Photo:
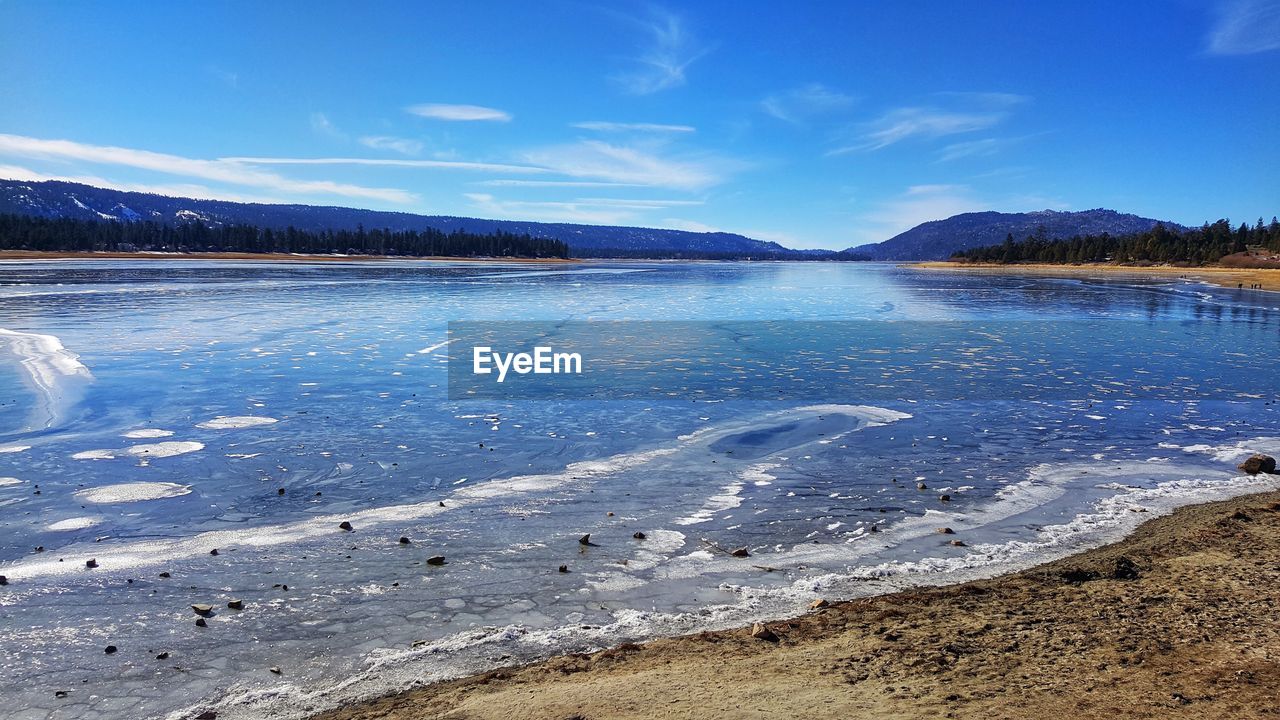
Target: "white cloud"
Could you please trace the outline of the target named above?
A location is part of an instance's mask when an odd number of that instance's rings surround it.
[[[388,136],[363,136],[358,139],[359,143],[367,147],[378,150],[387,150],[408,156],[412,156],[420,154],[423,148],[423,143],[417,140]]]
[[[578,143],[532,150],[524,154],[525,161],[563,175],[614,182],[687,190],[698,190],[721,183],[728,163],[711,159],[686,159],[667,157],[634,147],[615,145],[599,141],[582,141]]]
[[[654,8],[649,19],[630,18],[631,22],[639,26],[646,37],[647,44],[635,61],[640,67],[636,71],[615,77],[625,91],[637,95],[645,95],[685,85],[687,68],[708,52],[705,48],[698,47],[696,40],[686,28],[682,18],[668,11]]]
[[[534,174],[551,172],[545,168],[526,165],[461,161],[375,158],[351,158],[339,157],[317,158],[253,157],[226,157],[220,161],[248,165],[346,165],[399,167],[466,170]]]
[[[0,178],[11,180],[34,182],[57,181],[82,184],[123,191],[155,194],[174,197],[260,203],[280,203],[285,201],[277,197],[230,192],[197,184],[154,184],[121,182],[93,175],[66,175],[43,173],[19,166],[0,164]]]
[[[1280,49],[1280,0],[1221,0],[1216,7],[1216,18],[1207,40],[1207,49],[1210,54],[1229,55],[1250,54]]]
[[[761,107],[764,112],[778,119],[798,125],[815,116],[845,109],[852,106],[855,101],[853,97],[828,88],[818,83],[810,84],[784,92],[771,95],[761,101]]]
[[[310,116],[310,124],[313,131],[317,134],[328,138],[345,140],[348,137],[336,127],[323,112],[313,112]]]
[[[685,125],[642,123],[629,123],[598,121],[585,121],[571,124],[571,127],[602,132],[642,132],[665,133],[692,133],[696,131],[696,127]]]
[[[1030,101],[1028,97],[1009,93],[989,92],[946,92],[934,94],[943,107],[921,106],[895,108],[886,112],[877,119],[863,125],[854,143],[832,150],[828,155],[836,155],[854,152],[879,150],[909,139],[933,139],[988,129],[1004,121],[1014,106]]]
[[[299,180],[288,178],[232,160],[204,160],[129,148],[93,145],[66,140],[50,140],[0,133],[0,156],[50,160],[73,161],[119,166],[236,185],[267,189],[280,193],[302,195],[333,195],[395,203],[411,203],[417,200],[416,196],[404,190],[366,187],[325,180]]]
[[[501,110],[476,105],[427,103],[415,105],[406,108],[407,113],[430,119],[450,121],[487,121],[508,122],[513,118],[510,114]]]
[[[543,180],[500,179],[483,181],[476,181],[472,184],[493,187],[540,187],[544,188],[569,187],[644,187],[637,183],[629,183],[598,181],[565,181]]]
[[[469,193],[463,195],[470,201],[477,212],[489,217],[557,222],[612,225],[634,223],[645,212],[664,207],[651,205],[637,206],[633,203],[614,202],[606,200],[533,201],[504,200],[487,193]]]

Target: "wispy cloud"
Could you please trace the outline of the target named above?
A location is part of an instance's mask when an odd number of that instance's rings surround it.
[[[632,123],[597,121],[585,121],[571,124],[571,127],[600,132],[619,132],[668,133],[692,133],[696,131],[695,127],[687,125],[642,123]]]
[[[323,112],[313,112],[310,116],[310,124],[314,133],[324,137],[343,140],[347,139],[347,135],[338,129]]]
[[[487,193],[466,193],[466,197],[477,211],[490,217],[593,224],[623,224],[636,221],[646,213],[678,206],[697,205],[702,201],[678,200],[643,200],[596,198],[583,198],[565,201],[538,201],[504,200]]]
[[[932,139],[988,129],[1002,122],[1009,116],[1011,108],[1028,100],[1025,96],[1003,93],[939,93],[938,98],[946,101],[949,107],[903,107],[890,110],[862,127],[856,143],[834,149],[829,154],[836,155],[854,152],[879,150],[909,139]]]
[[[509,122],[512,118],[511,114],[498,109],[474,105],[425,103],[411,106],[405,109],[407,113],[430,119],[449,121],[484,121]]]
[[[477,181],[471,184],[492,187],[526,187],[549,188],[576,188],[599,187],[645,187],[637,183],[628,183],[601,181],[576,181],[505,179],[494,179],[483,181]]]
[[[163,183],[159,184],[123,182],[94,175],[73,175],[44,173],[20,166],[0,164],[0,178],[14,180],[34,182],[53,181],[76,183],[124,191],[156,194],[172,197],[219,200],[238,202],[269,203],[280,203],[285,201],[281,198],[265,195],[239,193],[198,184],[182,183]]]
[[[671,12],[653,7],[648,18],[627,18],[639,27],[646,39],[640,54],[633,60],[639,67],[635,71],[620,75],[614,78],[626,92],[637,95],[646,95],[681,86],[686,83],[686,69],[707,53],[708,49],[699,45],[696,39],[686,27],[683,18]]]
[[[207,65],[206,70],[211,76],[231,89],[238,89],[239,85],[239,76],[236,72],[229,71],[217,65]]]
[[[770,95],[761,101],[761,108],[765,113],[783,121],[799,125],[816,116],[849,108],[855,103],[855,98],[829,88],[819,83],[811,83],[801,87]]]
[[[551,171],[546,168],[527,165],[461,161],[403,159],[331,157],[317,158],[252,157],[228,157],[219,159],[226,162],[249,165],[351,165],[465,170],[517,173],[546,173]]]
[[[1252,54],[1280,49],[1280,0],[1220,0],[1217,5],[1215,22],[1207,39],[1207,51],[1212,54],[1227,55]]]
[[[423,143],[416,140],[391,136],[363,136],[358,139],[359,143],[367,147],[377,150],[386,150],[409,156],[414,156],[420,154],[423,148]]]
[[[416,196],[404,190],[385,188],[374,188],[323,180],[300,180],[288,178],[232,160],[205,160],[135,149],[93,145],[66,140],[50,140],[0,133],[0,156],[83,162],[132,168],[235,185],[260,188],[293,195],[333,195],[395,203],[411,203],[417,200]]]
[[[684,190],[699,190],[721,183],[731,163],[713,158],[678,158],[661,155],[653,150],[589,140],[576,143],[539,149],[525,153],[523,159],[530,164],[546,168],[556,173],[573,177]]]

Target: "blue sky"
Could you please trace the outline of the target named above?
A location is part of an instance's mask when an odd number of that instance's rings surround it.
[[[730,231],[801,247],[839,248],[881,240],[921,222],[967,211],[1110,208],[1192,224],[1224,216],[1252,222],[1280,211],[1280,0],[1182,0],[1107,2],[702,2],[677,5],[572,2],[240,3],[0,2],[0,177],[69,179],[127,189],[239,200],[313,203],[439,214]]]

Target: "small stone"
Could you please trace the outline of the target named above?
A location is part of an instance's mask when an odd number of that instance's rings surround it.
[[[2,575],[0,575],[0,586],[3,586],[8,585],[8,580],[6,576]]]
[[[97,568],[98,566],[96,559],[87,560],[85,564],[88,569]]]
[[[611,511],[610,511],[608,512],[607,513],[607,517],[614,517],[615,515],[615,513]]]
[[[411,543],[409,542],[411,542],[409,538],[405,536],[401,536],[399,539],[399,544],[406,545]]]
[[[638,540],[645,540],[648,536],[643,532],[638,532],[640,531],[634,533],[632,537]]]
[[[438,506],[441,507],[445,507],[445,503],[443,501],[439,501]]]
[[[339,524],[339,528],[346,531],[353,531],[353,525],[348,521],[344,521]]]
[[[432,556],[427,559],[426,562],[428,565],[439,566],[446,564],[446,560],[445,556]]]
[[[210,551],[210,555],[213,556],[217,556],[219,555],[219,551],[215,548]]]
[[[954,530],[948,527],[941,527],[936,529],[936,532],[940,534],[955,534]]]
[[[750,553],[746,547],[740,547],[731,551],[731,556],[741,558],[750,557]]]
[[[66,698],[69,694],[69,692],[64,690],[59,690],[54,692],[55,698]]]
[[[158,654],[155,657],[156,660],[165,660],[170,657],[170,653],[166,651]]]
[[[243,610],[244,606],[244,602],[240,599],[233,599],[227,602],[227,608],[235,610]]]
[[[877,533],[880,532],[878,526],[873,524],[869,527],[869,532],[873,533]]]
[[[119,650],[115,645],[109,645],[105,647],[104,652],[109,655],[114,654]]]
[[[948,494],[942,494],[939,498],[941,502],[947,502],[951,501],[951,496]]]
[[[949,541],[949,544],[953,546],[960,547],[964,547],[968,545],[964,541],[957,539]]]
[[[823,599],[817,599],[810,603],[809,608],[811,610],[816,610],[828,607],[830,604],[827,600]]]
[[[216,720],[217,716],[216,711],[210,710],[206,710],[200,714],[195,717],[194,720]]]
[[[589,533],[580,537],[578,541],[580,545],[586,546],[590,546],[592,544],[590,541],[591,534]]]
[[[282,487],[277,489],[277,493],[279,497],[285,495],[285,488]]]
[[[777,635],[764,624],[757,622],[753,626],[750,632],[751,637],[771,642],[777,642],[779,639]]]
[[[917,484],[917,489],[920,490],[924,490],[928,489],[927,485],[925,483],[921,482]]]
[[[191,609],[198,615],[209,615],[213,610],[213,605],[201,603],[191,605]]]
[[[36,546],[34,550],[36,551],[34,552],[41,553],[45,551],[45,550],[44,546]]]
[[[569,569],[567,565],[560,565],[558,569],[559,574],[560,573],[568,573]]]
[[[205,618],[201,617],[194,622],[197,627],[207,627],[207,623]]]
[[[167,579],[171,577],[171,575],[168,571],[164,571],[164,572],[159,573],[158,577]]]
[[[278,667],[273,666],[269,668],[269,672],[278,675],[282,674],[282,670]]]

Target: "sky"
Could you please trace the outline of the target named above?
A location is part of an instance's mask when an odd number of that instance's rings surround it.
[[[0,0],[0,178],[57,179],[171,195],[259,202],[295,202],[448,215],[735,232],[793,247],[841,248],[882,240],[922,222],[970,211],[1080,210],[1101,207],[1193,225],[1223,217],[1251,223],[1280,213],[1280,0],[1127,0],[1123,2],[769,2],[706,0],[685,5],[564,1],[103,3]]]

